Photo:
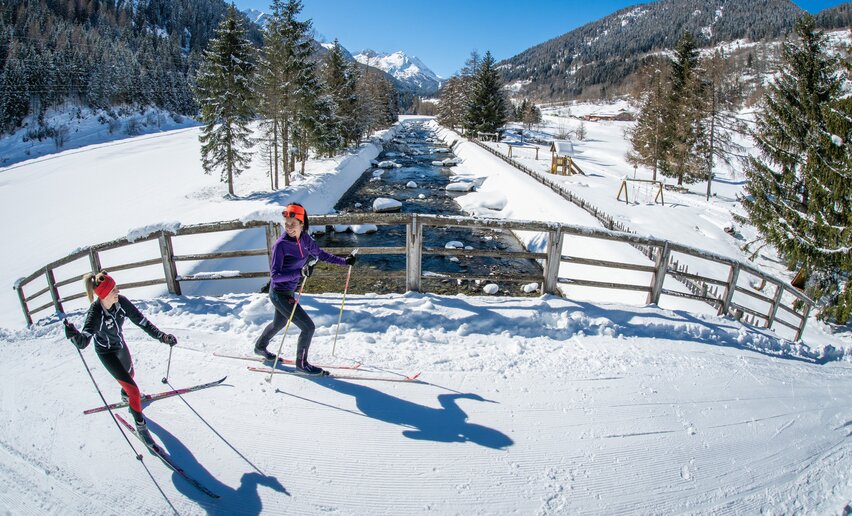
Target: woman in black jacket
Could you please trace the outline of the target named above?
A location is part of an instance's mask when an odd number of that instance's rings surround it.
[[[97,274],[88,273],[83,277],[88,297],[91,303],[82,331],[78,331],[73,324],[65,320],[65,336],[81,350],[87,347],[92,338],[95,343],[95,352],[106,369],[122,385],[121,397],[129,402],[129,410],[132,415],[138,431],[148,445],[153,443],[142,414],[141,393],[133,378],[134,372],[130,352],[124,337],[122,329],[125,319],[129,319],[152,337],[172,347],[178,342],[173,335],[164,333],[154,326],[126,297],[119,295],[119,290],[114,279],[104,270]]]

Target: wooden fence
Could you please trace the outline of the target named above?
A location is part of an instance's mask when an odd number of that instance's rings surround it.
[[[777,329],[783,327],[793,331],[795,341],[800,339],[813,303],[810,299],[783,281],[767,275],[748,264],[708,252],[664,240],[606,229],[553,223],[398,213],[392,214],[361,213],[311,216],[313,226],[363,224],[406,225],[405,246],[360,248],[360,254],[405,256],[405,270],[400,272],[362,271],[367,275],[404,279],[407,290],[420,292],[426,278],[445,278],[502,282],[540,282],[544,293],[558,294],[560,285],[636,291],[647,293],[646,302],[659,305],[667,296],[700,300],[718,307],[718,313],[731,315],[755,326]],[[121,284],[122,290],[163,284],[169,293],[180,295],[183,282],[266,277],[269,271],[224,271],[220,273],[178,274],[178,263],[265,255],[270,260],[272,245],[281,233],[278,223],[230,221],[181,227],[173,232],[162,230],[132,242],[124,238],[82,249],[47,265],[16,282],[15,286],[27,324],[33,324],[33,315],[52,308],[56,314],[64,314],[63,303],[84,297],[79,269],[96,271],[106,268],[112,272],[145,268],[161,271],[149,279]],[[461,227],[488,230],[536,232],[547,235],[545,252],[432,248],[424,247],[423,230],[429,228]],[[441,273],[423,270],[423,255],[462,256],[483,256],[540,260],[543,264],[543,275],[497,275],[474,277],[461,273]],[[266,243],[264,248],[175,255],[175,242],[188,236],[215,232],[264,230]],[[619,242],[649,250],[653,259],[647,265],[615,262],[585,257],[565,252],[565,236]],[[641,284],[602,282],[590,277],[565,277],[560,274],[561,264],[577,264],[612,270],[606,277],[618,278],[618,271],[639,271],[647,279]],[[157,243],[159,257],[129,263],[101,263],[105,252],[146,243]],[[701,270],[716,270],[716,275],[688,273],[678,262],[685,258],[694,264],[711,264]],[[667,288],[666,278],[690,282],[694,287],[688,292]],[[78,273],[58,278],[58,271],[65,271],[76,262]],[[330,252],[339,254],[352,251],[348,248],[326,248]]]
[[[475,139],[469,139],[474,143],[549,188],[554,192],[582,209],[594,217],[607,229],[630,233],[635,233],[631,228],[572,192],[561,183],[553,180],[493,148]],[[707,278],[705,282],[701,275],[689,274],[689,263],[683,263],[669,254],[669,267],[673,268],[672,276],[694,294],[694,298],[702,300],[719,309],[719,313],[724,313],[729,306],[725,301],[727,294],[719,291],[720,281]],[[658,248],[635,242],[630,243],[655,263],[659,259]],[[749,307],[743,307],[743,311],[735,312],[739,317],[751,324],[759,325],[761,318]],[[758,303],[767,303],[767,297],[761,294],[763,286],[755,292],[751,292]],[[755,270],[755,275],[765,287],[762,273],[750,266],[748,270]],[[763,319],[770,327],[774,322],[775,314]],[[796,340],[800,339],[804,321],[796,331]],[[812,300],[803,301],[807,306],[804,310],[809,311],[813,305]],[[792,295],[807,299],[804,295],[787,287],[791,291]],[[781,321],[777,324],[793,327],[786,321]],[[773,314],[778,310],[770,307],[768,311]],[[451,148],[461,141],[457,140],[451,144]],[[784,292],[776,291],[774,295],[779,296]],[[796,302],[797,308],[801,304]]]

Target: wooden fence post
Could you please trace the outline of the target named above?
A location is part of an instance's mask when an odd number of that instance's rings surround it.
[[[22,309],[28,326],[31,326],[33,323],[32,317],[29,310],[25,295],[23,291],[23,286],[20,281],[16,283],[14,287],[13,287],[17,292]]]
[[[726,292],[725,297],[719,309],[719,314],[724,316],[728,314],[737,283],[740,268],[738,264],[735,263],[731,268],[726,287]]]
[[[98,252],[94,248],[90,248],[89,253],[89,257],[91,268],[92,273],[97,273],[102,270],[102,266]]]
[[[658,305],[667,272],[671,251],[667,241],[662,248],[658,249],[655,266],[655,271],[652,279],[651,288],[646,303]]]
[[[776,291],[774,296],[773,301],[768,314],[766,327],[769,328],[773,325],[781,299],[783,292],[783,285],[777,283],[776,287]]]
[[[266,227],[266,243],[268,260],[270,267],[272,263],[272,251],[275,243],[280,235],[279,228],[278,224],[273,222],[269,222]]]
[[[406,227],[406,290],[419,292],[421,288],[422,262],[422,226],[417,219],[417,215],[415,213]]]
[[[48,284],[48,287],[51,295],[56,313],[61,314],[65,312],[62,306],[61,301],[58,290],[55,283],[55,277],[52,269],[49,268],[45,270],[46,279]]]
[[[542,289],[543,293],[552,294],[558,294],[557,290],[559,269],[561,264],[561,255],[563,244],[562,228],[560,226],[553,230],[548,231],[548,244],[547,242],[544,284]]]
[[[181,293],[179,282],[177,279],[177,272],[173,252],[173,248],[171,236],[164,231],[162,231],[159,238],[159,242],[162,260],[167,287],[170,293],[176,295],[180,295]]]
[[[804,303],[804,311],[802,315],[801,323],[798,328],[796,332],[796,337],[795,335],[794,341],[799,341],[801,338],[808,318],[811,310],[812,309],[812,305],[808,303]]]

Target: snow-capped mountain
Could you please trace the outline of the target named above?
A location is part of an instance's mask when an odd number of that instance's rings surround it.
[[[355,60],[354,56],[344,47],[341,44],[340,47],[344,59],[350,62]],[[328,51],[332,49],[335,44],[326,42],[318,44],[326,51]]]
[[[248,9],[243,11],[242,11],[248,19],[262,28],[265,26],[266,20],[268,16],[265,12],[255,9]]]
[[[419,94],[428,95],[435,94],[443,80],[438,76],[416,57],[407,55],[400,50],[390,54],[380,53],[367,49],[352,56],[359,62],[380,69],[392,76],[404,87]]]

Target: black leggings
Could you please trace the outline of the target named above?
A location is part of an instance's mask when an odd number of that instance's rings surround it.
[[[127,394],[130,407],[138,413],[142,413],[141,400],[141,394],[133,378],[134,372],[130,353],[126,345],[120,349],[97,354],[97,355],[107,371],[119,382],[123,389]]]
[[[282,291],[271,289],[269,295],[270,300],[275,308],[273,321],[267,325],[256,342],[256,348],[266,349],[272,337],[286,326],[292,314],[292,323],[298,327],[301,331],[297,341],[297,349],[307,350],[310,346],[315,327],[313,321],[300,304],[296,304],[293,291]]]

